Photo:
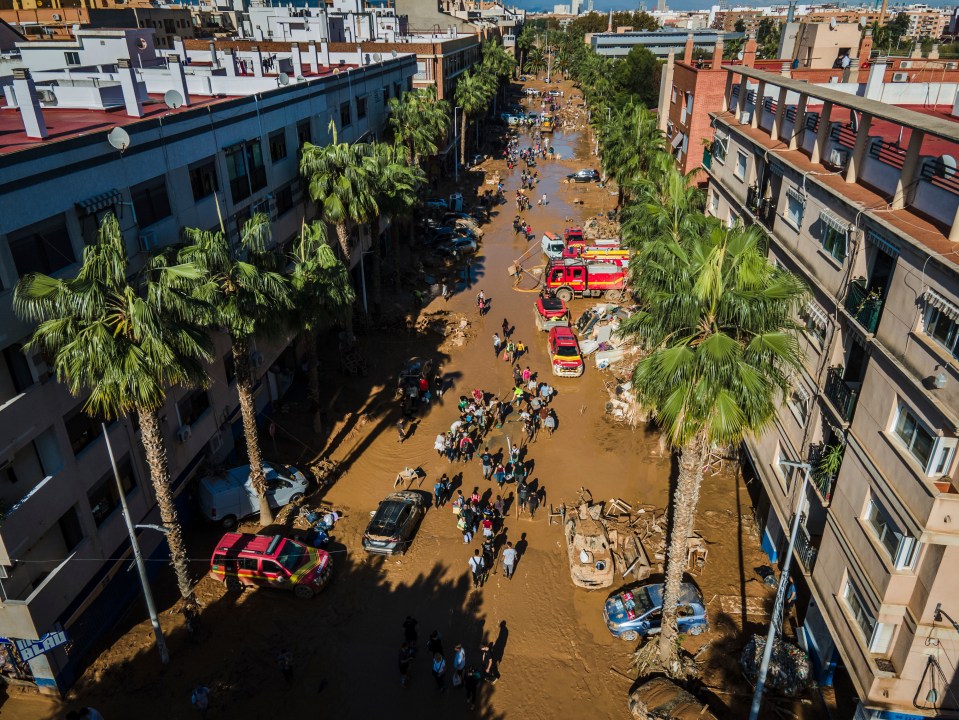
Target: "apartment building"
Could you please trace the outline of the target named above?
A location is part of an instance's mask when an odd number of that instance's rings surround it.
[[[657,56],[664,59],[672,52],[677,53],[684,49],[688,38],[692,36],[694,46],[706,52],[710,52],[717,42],[723,39],[727,41],[745,38],[745,34],[735,32],[725,33],[708,30],[690,31],[665,28],[657,31],[609,32],[586,34],[585,41],[600,56],[618,59],[625,58],[634,47],[644,47]]]
[[[782,560],[790,521],[801,513],[800,534],[795,548],[794,576],[799,598],[797,633],[815,661],[820,682],[828,684],[838,661],[846,668],[860,699],[856,720],[957,716],[959,629],[959,468],[955,457],[959,432],[959,120],[952,105],[956,87],[944,105],[889,103],[900,87],[876,83],[863,97],[840,85],[815,85],[753,68],[726,66],[723,106],[714,113],[715,137],[708,164],[708,212],[731,224],[741,222],[764,228],[771,259],[801,276],[810,290],[797,319],[804,328],[799,339],[806,359],[772,426],[761,436],[744,443],[764,547],[773,561]],[[807,470],[788,469],[783,461],[806,463]],[[873,99],[876,85],[889,95]]]
[[[416,67],[415,56],[399,54],[372,61],[311,46],[309,54],[294,57],[298,69],[285,86],[276,62],[268,72],[259,51],[218,50],[203,57],[174,54],[160,58],[149,45],[143,68],[127,57],[93,66],[82,56],[77,70],[17,68],[11,85],[4,87],[6,108],[0,115],[0,458],[0,642],[41,639],[51,632],[65,631],[68,643],[28,660],[30,677],[49,692],[68,688],[95,641],[138,596],[135,573],[128,573],[130,547],[98,420],[82,412],[83,399],[73,397],[53,378],[42,356],[21,351],[32,330],[11,311],[11,295],[19,277],[34,270],[69,277],[106,211],[116,213],[132,258],[142,261],[147,251],[177,240],[183,227],[218,228],[222,224],[232,238],[254,211],[269,214],[274,241],[287,243],[312,216],[298,172],[299,147],[305,142],[328,143],[332,119],[343,142],[378,136],[385,126],[387,99],[410,90]],[[222,460],[241,433],[231,354],[224,339],[218,337],[209,390],[173,391],[161,416],[173,485],[185,519],[191,512],[184,490],[205,459]],[[135,425],[122,419],[109,427],[132,517],[137,524],[160,522]],[[263,412],[288,389],[297,360],[286,343],[257,343],[251,356],[257,383],[257,408]],[[97,48],[99,38],[137,45],[147,31],[78,31]],[[162,560],[167,551],[159,533],[141,529],[143,552]],[[354,260],[360,263],[372,240],[364,233],[354,233]],[[169,572],[166,562],[149,563],[152,572]]]

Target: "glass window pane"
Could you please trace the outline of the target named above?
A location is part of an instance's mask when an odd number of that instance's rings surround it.
[[[931,434],[924,428],[917,425],[913,444],[911,449],[913,454],[920,463],[923,468],[927,468],[932,452],[934,440]]]

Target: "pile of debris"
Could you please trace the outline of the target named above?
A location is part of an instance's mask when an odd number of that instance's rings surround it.
[[[811,684],[811,665],[807,654],[795,644],[775,638],[765,683],[767,687],[789,697],[796,697],[805,691]],[[741,662],[744,673],[751,683],[755,683],[766,643],[766,638],[755,634],[744,647]]]
[[[423,334],[433,332],[445,338],[445,342],[458,347],[464,345],[472,335],[472,327],[471,322],[465,315],[457,313],[450,313],[444,310],[441,310],[429,313],[422,313],[417,320],[415,328],[418,333]]]
[[[318,485],[322,487],[333,485],[342,473],[342,470],[338,462],[327,459],[322,459],[309,466],[312,473]]]
[[[589,240],[616,238],[620,238],[620,225],[618,221],[607,219],[604,215],[589,219],[584,223],[583,228],[585,238]]]
[[[630,317],[633,311],[629,308],[609,303],[599,303],[581,314],[575,323],[575,329],[580,338],[580,347],[583,357],[593,355],[595,364],[598,369],[605,369],[624,360],[627,356],[632,354],[631,349],[617,333],[623,321]]]
[[[609,394],[609,399],[605,406],[606,417],[615,421],[628,423],[631,427],[636,427],[641,423],[649,422],[649,412],[638,403],[632,389],[632,382],[627,380],[619,380],[620,374],[616,372],[616,378],[604,383]]]

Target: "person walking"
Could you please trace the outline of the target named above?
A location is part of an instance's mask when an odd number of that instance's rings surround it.
[[[512,370],[514,385],[522,385],[522,372],[518,365],[514,365]]]
[[[512,542],[508,540],[501,554],[501,558],[505,574],[507,579],[511,580],[515,571],[517,557],[517,553],[513,546]]]
[[[427,648],[430,653],[434,655],[436,654],[445,655],[442,641],[442,637],[438,630],[431,631],[431,633],[427,643]]]
[[[519,509],[526,510],[528,504],[530,491],[529,490],[529,486],[525,481],[525,479],[521,477],[517,482],[517,493]]]
[[[432,673],[439,693],[445,692],[445,683],[446,661],[442,654],[436,652],[433,657],[432,668]]]
[[[530,515],[530,519],[534,519],[535,513],[539,506],[540,502],[539,491],[530,494],[527,503],[527,508]]]
[[[434,448],[437,452],[439,457],[442,457],[445,453],[446,448],[445,441],[445,436],[443,433],[439,433],[436,437],[434,444]]]
[[[396,427],[398,435],[398,442],[402,444],[407,437],[407,423],[405,419],[401,419],[396,423]]]
[[[464,683],[466,702],[471,711],[475,709],[477,700],[477,693],[482,676],[481,672],[471,664],[466,670],[464,678]]]
[[[501,489],[506,480],[506,471],[504,466],[502,463],[498,463],[495,468],[492,475],[493,479],[497,484]]]
[[[434,506],[438,508],[442,507],[444,498],[444,487],[443,483],[442,478],[434,484]]]
[[[493,472],[492,457],[488,447],[486,447],[480,457],[482,465],[483,476],[484,480],[489,480]]]
[[[405,643],[408,647],[412,655],[416,654],[418,636],[417,629],[418,621],[411,616],[407,616],[402,625],[404,632],[404,637]]]
[[[493,508],[495,515],[498,520],[502,520],[505,515],[505,505],[504,501],[500,495],[497,495],[493,504]]]
[[[473,587],[475,589],[482,587],[484,564],[480,549],[476,549],[473,556],[469,558],[468,564],[472,575]]]
[[[398,656],[398,668],[400,673],[402,686],[407,688],[409,680],[409,670],[414,653],[408,642],[403,642],[400,648]]]
[[[463,684],[465,678],[466,664],[466,654],[462,644],[457,644],[454,648],[452,684],[457,687]]]
[[[491,647],[488,643],[484,643],[481,647],[481,661],[480,665],[483,678],[492,685],[496,683],[499,677],[494,656]]]
[[[475,518],[474,512],[471,504],[464,502],[460,514],[460,521],[458,525],[463,531],[464,544],[469,544],[473,538]]]
[[[527,365],[522,371],[521,376],[523,383],[528,385],[532,374],[531,368]]]
[[[498,333],[493,333],[493,340],[494,354],[497,358],[499,356],[500,350],[502,343],[502,341]]]
[[[493,523],[491,517],[488,516],[483,518],[481,522],[482,531],[485,539],[492,539],[493,535]]]
[[[513,396],[513,403],[518,407],[522,404],[525,394],[525,392],[522,386],[518,385],[514,387]]]
[[[508,319],[504,318],[502,325],[503,337],[504,339],[508,339],[509,335],[510,323],[509,325]]]

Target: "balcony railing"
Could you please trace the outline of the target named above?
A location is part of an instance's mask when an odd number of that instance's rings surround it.
[[[870,333],[875,333],[878,326],[883,306],[883,300],[877,293],[866,291],[865,280],[857,279],[850,284],[845,306],[848,312]]]
[[[843,371],[843,366],[828,367],[825,388],[826,396],[837,410],[841,418],[848,424],[852,419],[858,397],[859,390],[851,387],[842,377]]]
[[[801,524],[799,530],[794,548],[797,556],[807,573],[811,573],[813,569],[818,551],[818,547],[813,544],[813,539],[809,534],[805,526]]]
[[[844,445],[834,446],[825,446],[822,442],[810,445],[808,456],[808,461],[812,468],[811,475],[812,483],[823,500],[824,505],[829,505],[831,497],[839,471],[844,451]]]

